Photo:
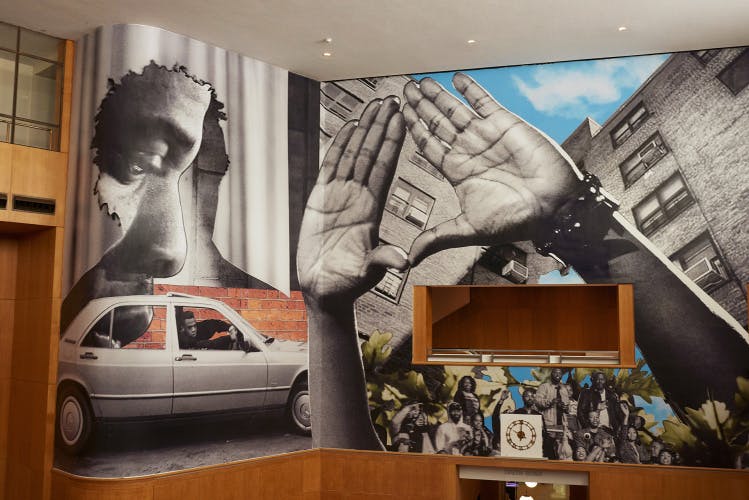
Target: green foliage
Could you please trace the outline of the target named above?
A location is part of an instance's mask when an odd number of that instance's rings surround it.
[[[737,377],[737,391],[734,397],[735,411],[731,412],[725,403],[709,399],[697,409],[686,408],[684,422],[671,419],[664,422],[663,440],[673,446],[684,458],[688,464],[723,467],[735,467],[743,455],[749,452],[749,419],[747,415],[749,407],[749,379]]]
[[[452,401],[457,390],[460,379],[466,375],[473,377],[476,383],[476,394],[480,403],[480,410],[486,415],[490,415],[493,411],[500,393],[510,385],[519,383],[509,374],[508,369],[501,367],[462,367],[458,366],[438,367],[430,367],[429,376],[433,379],[430,390],[425,380],[425,375],[412,366],[400,367],[389,367],[388,363],[392,354],[392,333],[375,331],[361,347],[367,386],[368,398],[373,422],[388,431],[388,442],[390,442],[390,422],[395,414],[405,405],[413,401],[420,402],[430,424],[435,425],[446,419],[448,404]]]

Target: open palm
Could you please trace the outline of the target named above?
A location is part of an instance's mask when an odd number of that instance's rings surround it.
[[[398,109],[398,101],[394,98],[370,102],[358,122],[349,122],[337,134],[323,162],[317,183],[309,198],[302,223],[297,258],[298,273],[302,289],[312,300],[337,299],[352,301],[382,279],[386,267],[406,268],[407,264],[405,253],[389,245],[379,245],[379,226],[386,197],[395,169],[405,133],[403,118]]]
[[[572,163],[556,144],[542,133],[497,103],[490,95],[468,76],[459,73],[452,79],[455,87],[471,105],[471,110],[432,79],[426,78],[419,83],[409,82],[404,91],[407,102],[403,113],[414,140],[427,159],[440,170],[454,187],[460,202],[461,212],[458,216],[423,233],[414,242],[408,259],[414,264],[438,251],[451,247],[473,245],[491,245],[531,239],[537,236],[541,223],[552,216],[574,191],[579,174]]]

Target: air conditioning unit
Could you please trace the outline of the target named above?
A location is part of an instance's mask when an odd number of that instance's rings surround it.
[[[656,163],[656,162],[666,154],[666,151],[662,144],[659,144],[656,140],[652,140],[651,142],[641,149],[639,155],[643,164],[649,167]]]
[[[699,286],[705,290],[709,290],[713,287],[723,282],[725,278],[721,272],[716,268],[711,259],[705,257],[684,271],[687,276],[691,279]]]
[[[514,260],[511,260],[502,268],[501,275],[510,281],[517,284],[524,283],[527,281],[529,273],[527,267]]]

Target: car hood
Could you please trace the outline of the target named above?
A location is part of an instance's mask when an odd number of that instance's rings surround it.
[[[287,340],[282,340],[276,339],[275,341],[269,344],[266,344],[269,350],[273,351],[282,352],[304,352],[308,351],[308,343],[306,342]]]

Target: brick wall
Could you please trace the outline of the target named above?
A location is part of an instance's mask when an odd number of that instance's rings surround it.
[[[253,326],[259,333],[285,340],[307,341],[307,315],[301,292],[292,290],[290,298],[275,290],[267,290],[167,285],[162,284],[154,286],[154,294],[161,295],[171,292],[177,292],[219,300],[235,310]],[[134,342],[128,344],[127,348],[163,348],[165,335],[165,308],[156,308],[154,312],[154,320],[146,333]]]

